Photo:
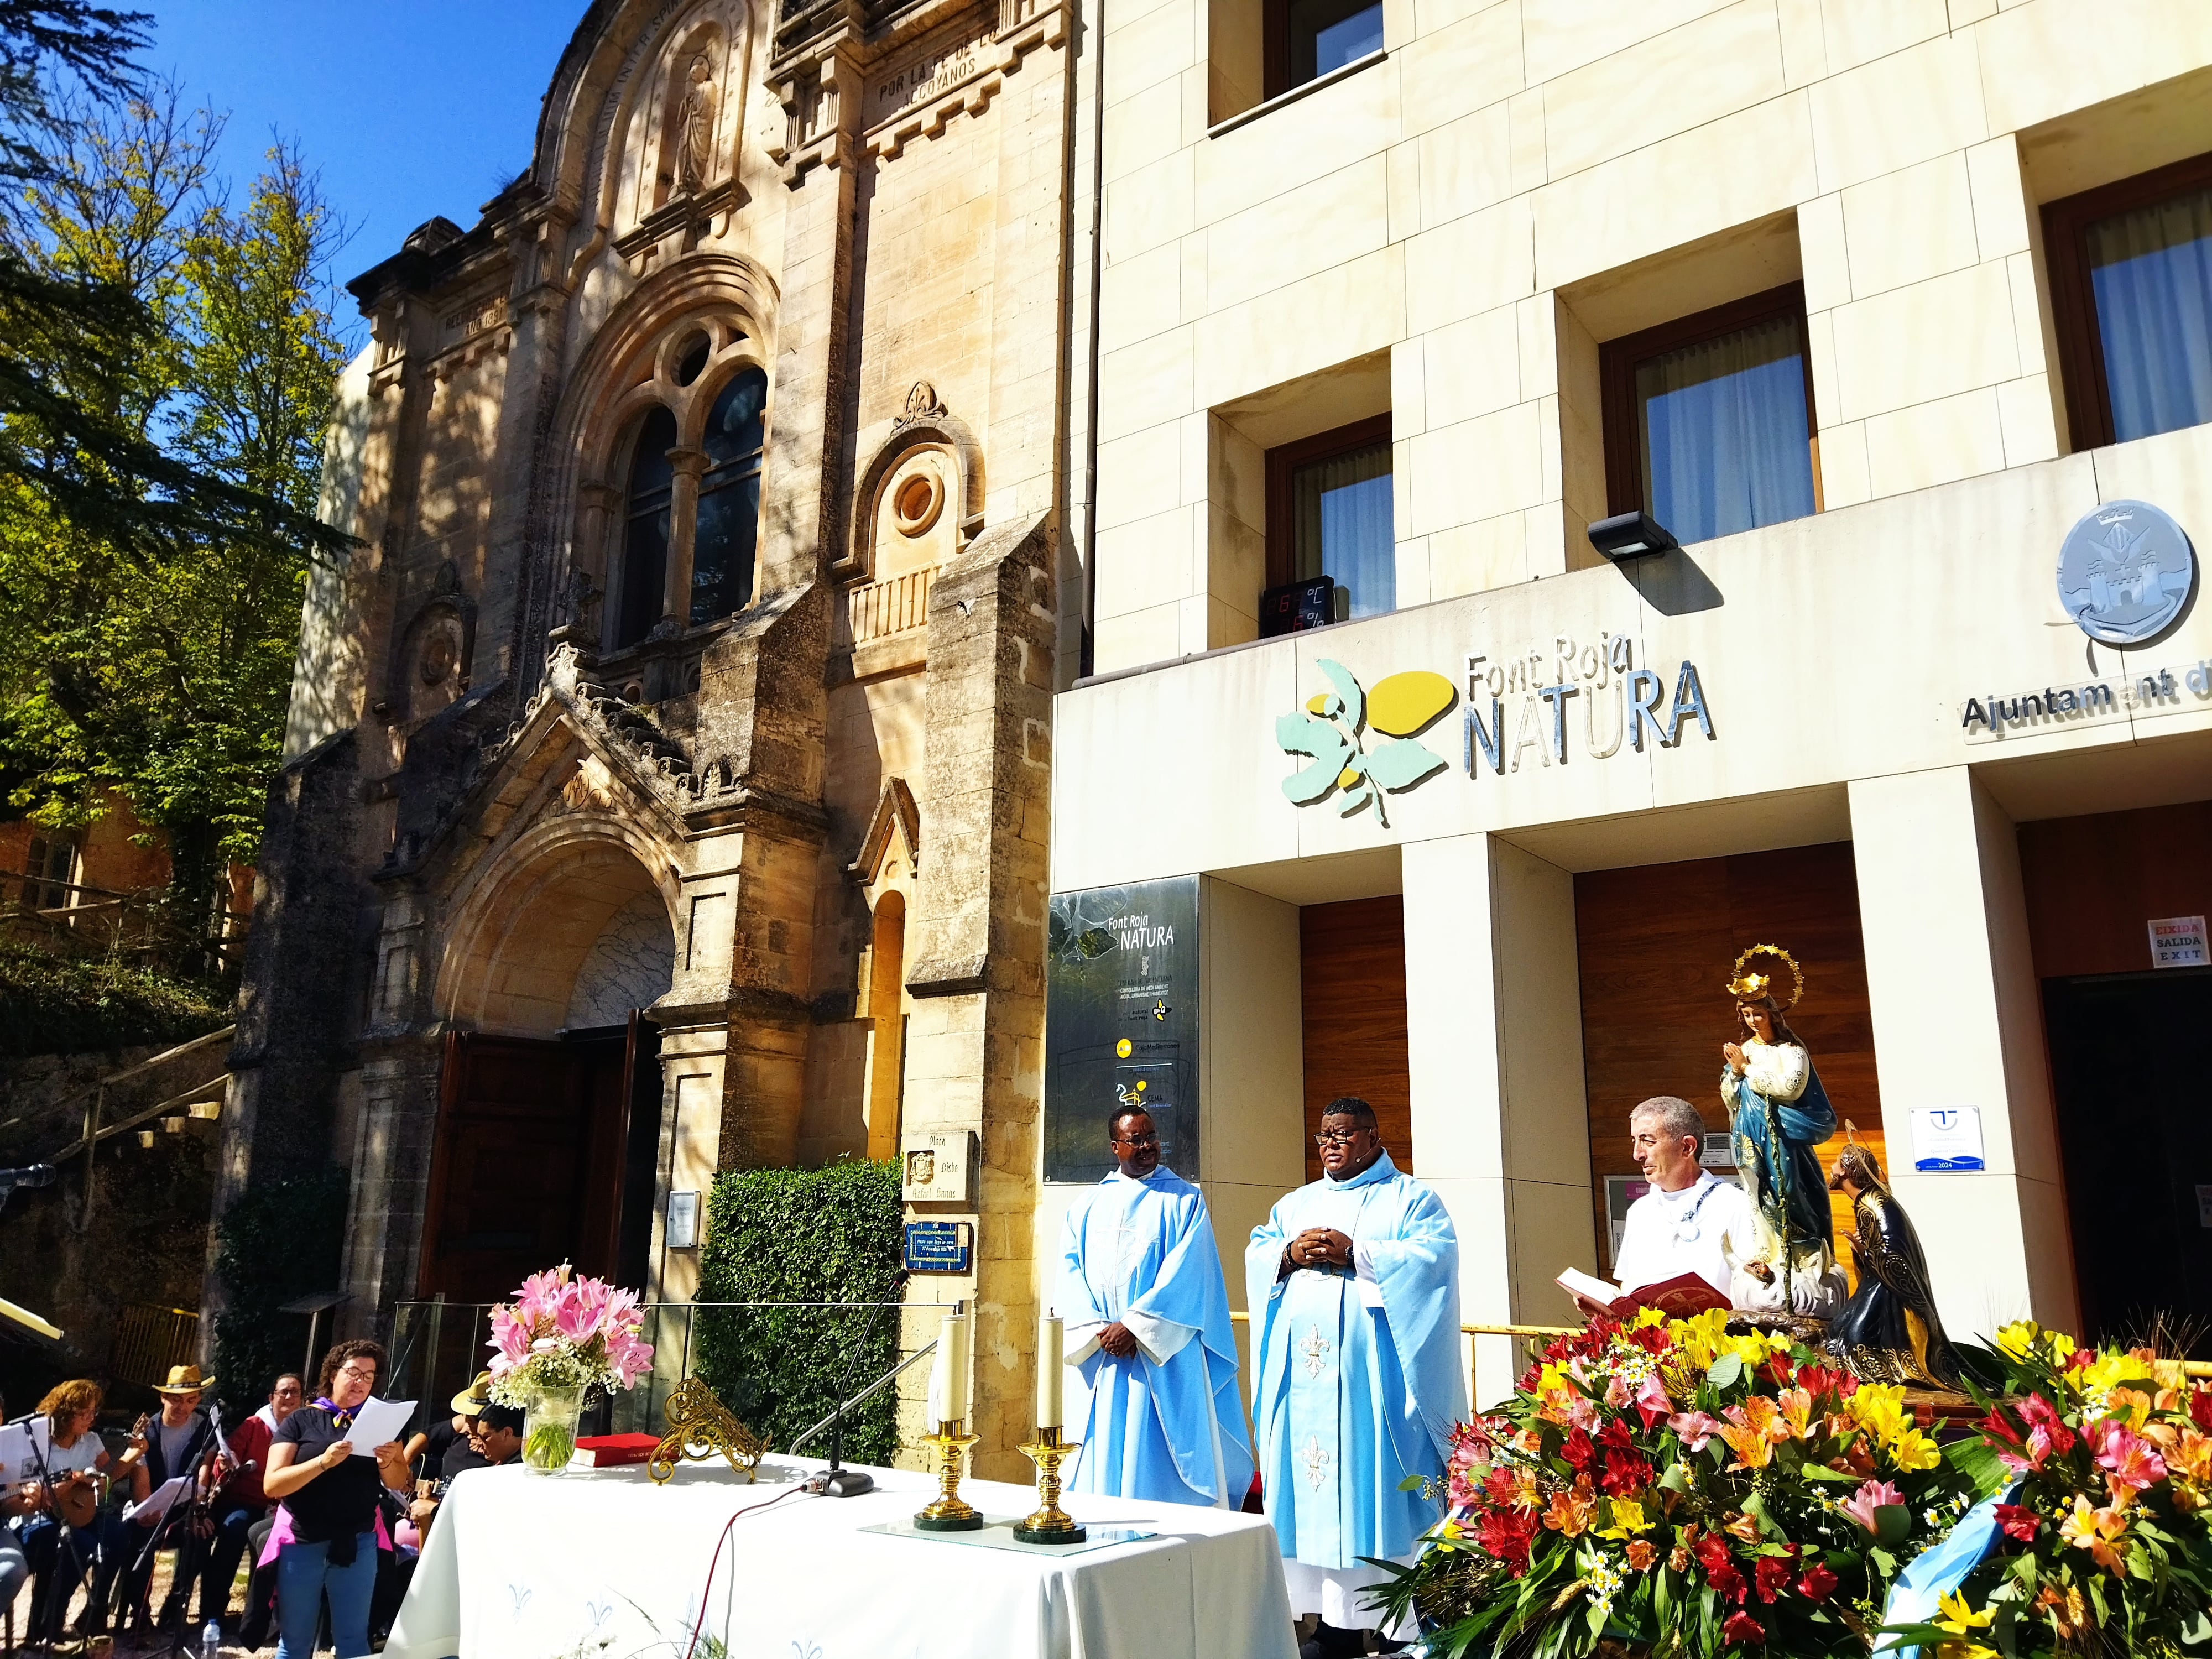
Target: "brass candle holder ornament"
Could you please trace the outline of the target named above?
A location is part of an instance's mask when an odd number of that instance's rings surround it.
[[[969,1389],[969,1328],[965,1302],[957,1302],[943,1320],[929,1389],[928,1419],[936,1425],[936,1433],[922,1437],[921,1445],[933,1449],[940,1486],[940,1497],[914,1516],[914,1525],[921,1531],[947,1532],[981,1529],[984,1516],[959,1497],[958,1486],[965,1454],[981,1437],[963,1431],[968,1414]]]
[[[1066,1544],[1084,1541],[1087,1536],[1086,1529],[1059,1507],[1061,1491],[1060,1464],[1079,1449],[1079,1443],[1066,1442],[1061,1426],[1039,1427],[1036,1441],[1018,1449],[1036,1466],[1039,1507],[1014,1527],[1014,1536],[1021,1541],[1036,1544]]]
[[[958,1485],[967,1449],[978,1443],[980,1437],[963,1432],[963,1422],[956,1419],[939,1422],[936,1434],[923,1437],[922,1443],[934,1449],[941,1495],[912,1517],[915,1527],[921,1531],[948,1532],[981,1529],[986,1523],[983,1516],[959,1497]]]

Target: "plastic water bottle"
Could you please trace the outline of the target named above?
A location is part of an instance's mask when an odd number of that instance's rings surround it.
[[[218,1621],[210,1619],[204,1627],[198,1650],[199,1659],[218,1659],[222,1639],[222,1631]]]

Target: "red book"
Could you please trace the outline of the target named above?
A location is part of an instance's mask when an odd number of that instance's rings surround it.
[[[660,1443],[660,1437],[646,1432],[579,1437],[575,1443],[574,1465],[584,1468],[609,1468],[646,1463]]]
[[[1729,1298],[1696,1274],[1685,1274],[1626,1293],[1610,1283],[1570,1267],[1559,1275],[1556,1281],[1572,1294],[1605,1306],[1617,1318],[1632,1319],[1641,1307],[1651,1307],[1674,1318],[1686,1318],[1711,1309],[1730,1307]]]

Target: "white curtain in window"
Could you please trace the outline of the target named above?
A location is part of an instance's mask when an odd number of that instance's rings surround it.
[[[1395,609],[1395,542],[1391,481],[1391,447],[1385,442],[1300,467],[1292,476],[1293,550],[1297,578],[1327,574],[1349,592],[1352,617],[1384,613]]]
[[[1803,368],[1798,319],[1786,314],[1719,337],[1682,347],[1637,364],[1635,378],[1644,464],[1646,510],[1685,544],[1805,516],[1814,509]]]
[[[2202,191],[2096,222],[2086,233],[2115,438],[2123,441],[2212,421],[2212,191]]]

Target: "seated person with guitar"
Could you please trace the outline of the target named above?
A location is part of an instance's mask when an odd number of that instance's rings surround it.
[[[133,1540],[118,1515],[101,1509],[110,1459],[94,1425],[105,1397],[98,1382],[79,1378],[56,1386],[37,1408],[51,1424],[52,1437],[34,1478],[18,1489],[17,1499],[26,1518],[22,1528],[23,1550],[34,1577],[27,1639],[58,1644],[70,1603],[84,1576],[90,1574],[90,1597],[79,1625],[86,1635],[102,1631],[115,1577],[127,1562]],[[144,1475],[131,1459],[124,1467],[135,1483]]]
[[[133,1462],[134,1502],[139,1502],[175,1476],[191,1475],[196,1484],[160,1516],[148,1512],[137,1516],[132,1559],[125,1579],[123,1606],[134,1628],[144,1628],[150,1622],[180,1632],[191,1580],[176,1577],[156,1621],[149,1621],[146,1602],[155,1553],[167,1549],[179,1550],[179,1575],[196,1568],[194,1541],[210,1537],[213,1527],[203,1501],[220,1455],[218,1437],[210,1413],[199,1408],[203,1395],[216,1379],[202,1377],[197,1365],[172,1366],[166,1382],[155,1387],[163,1403],[159,1415],[142,1418],[133,1430],[127,1461]]]
[[[467,1420],[466,1437],[453,1443],[441,1462],[436,1478],[417,1481],[417,1492],[409,1515],[423,1537],[453,1480],[470,1469],[502,1465],[515,1459],[521,1449],[524,1413],[520,1408],[495,1404],[489,1398],[489,1372],[481,1373],[471,1389],[455,1396],[452,1402],[456,1417]]]

